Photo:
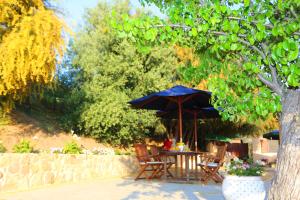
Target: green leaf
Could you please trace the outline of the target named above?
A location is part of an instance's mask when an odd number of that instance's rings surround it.
[[[255,35],[255,36],[258,41],[262,41],[262,40],[264,37],[264,32],[257,32]]]
[[[222,28],[224,31],[228,31],[230,28],[230,22],[227,20],[226,19],[223,23]]]
[[[235,50],[239,47],[238,46],[236,43],[232,43],[230,49],[234,51]]]
[[[283,67],[282,65],[282,70],[283,74],[287,76],[290,72],[289,66],[288,68],[285,64]]]
[[[197,29],[193,27],[191,31],[192,35],[193,37],[194,35],[194,37],[198,35]]]
[[[204,25],[200,25],[198,29],[199,33],[200,32],[206,33],[208,31],[209,27],[209,25],[207,24],[202,24]]]
[[[282,47],[279,45],[278,44],[276,51],[277,58],[278,57],[283,57],[284,55],[284,53]]]
[[[298,47],[297,43],[295,41],[291,40],[288,41],[289,48],[290,50],[294,50],[299,49],[296,47]]]
[[[232,42],[237,42],[238,40],[238,38],[236,34],[232,34],[231,33],[230,38]]]
[[[239,26],[237,21],[230,21],[230,24],[232,32],[237,33],[238,33],[239,29]]]
[[[283,42],[283,46],[284,50],[288,51],[289,49],[289,45],[290,47],[289,42],[290,41],[286,40]]]
[[[261,32],[265,31],[265,27],[263,23],[261,22],[260,22],[256,24],[256,26],[259,31],[260,32]]]
[[[288,61],[292,61],[298,58],[299,54],[299,50],[297,49],[296,51],[292,51],[288,52]]]
[[[250,37],[249,35],[248,40],[252,46],[255,42],[255,40],[251,35]]]
[[[272,30],[272,35],[274,36],[278,36],[279,31],[278,33],[278,27],[276,25]]]
[[[244,0],[244,5],[245,7],[249,7],[250,3],[250,0]]]
[[[292,64],[290,68],[291,73],[296,75],[300,75],[300,66],[295,65],[297,64]]]
[[[292,74],[290,75],[289,75],[287,80],[289,85],[295,87],[299,86],[300,84],[299,79],[296,75]]]

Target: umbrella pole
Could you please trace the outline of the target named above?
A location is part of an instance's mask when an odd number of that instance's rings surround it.
[[[178,99],[178,113],[179,117],[178,115],[179,125],[179,130],[180,142],[182,142],[182,99],[180,96]]]
[[[203,139],[202,137],[203,141],[202,140],[203,144],[204,148],[206,148],[206,143],[205,136],[206,138],[205,132],[205,128],[203,124],[202,124],[201,128],[202,126],[201,130],[202,134]],[[204,113],[200,113],[202,114],[202,118],[205,119],[205,117]]]
[[[194,114],[194,131],[195,137],[194,135],[195,141],[195,150],[197,153],[198,149],[198,146],[197,141],[198,143],[197,129],[197,114],[195,110],[193,114]]]

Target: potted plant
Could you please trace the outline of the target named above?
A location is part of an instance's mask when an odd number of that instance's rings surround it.
[[[263,180],[261,178],[262,173],[263,175],[264,167],[265,163],[261,161],[254,162],[251,160],[245,161],[235,158],[225,166],[226,168],[227,175],[226,175],[222,185],[222,191],[224,196],[226,200],[264,200],[266,195],[266,191]]]

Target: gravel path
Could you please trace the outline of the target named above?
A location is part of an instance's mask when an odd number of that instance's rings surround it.
[[[131,179],[113,179],[108,180],[98,180],[89,182],[66,185],[51,186],[47,188],[33,190],[29,191],[10,194],[0,194],[0,200],[134,200],[138,199],[145,200],[185,200],[223,200],[221,189],[221,185],[213,185],[189,184],[167,183],[155,181],[134,181]]]

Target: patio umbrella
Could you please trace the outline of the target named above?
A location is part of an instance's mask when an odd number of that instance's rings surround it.
[[[274,130],[270,132],[263,135],[263,139],[264,138],[272,140],[279,140],[279,130]]]
[[[197,119],[204,119],[219,118],[220,116],[217,110],[213,107],[208,107],[204,108],[196,109],[192,110],[188,109],[183,109],[183,119],[195,120],[194,121],[194,129],[195,147],[196,152],[198,149],[198,144],[197,140],[198,136],[197,129],[198,129],[197,124]],[[165,119],[178,119],[178,115],[176,115],[176,111],[159,111],[157,112],[157,116],[158,116]]]
[[[200,90],[189,88],[179,85],[173,87],[169,89],[154,93],[144,97],[133,100],[129,102],[132,106],[134,108],[165,111],[178,110],[178,118],[179,122],[178,124],[179,128],[180,142],[182,142],[182,109],[197,109],[205,107],[213,107],[210,103],[211,93],[207,91]]]

